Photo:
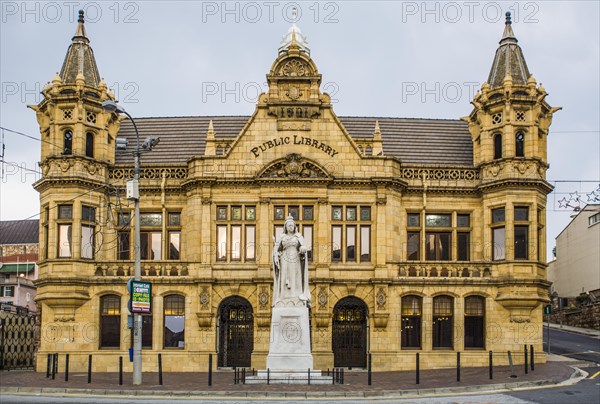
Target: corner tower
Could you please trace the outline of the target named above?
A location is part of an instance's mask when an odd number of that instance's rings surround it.
[[[481,247],[484,259],[490,261],[497,268],[499,276],[507,283],[500,285],[496,299],[506,310],[510,321],[520,323],[541,322],[541,316],[540,303],[547,300],[545,220],[546,196],[553,188],[546,180],[547,163],[547,138],[553,115],[559,108],[553,108],[546,101],[547,93],[530,73],[523,54],[512,28],[510,13],[507,12],[504,32],[499,44],[488,79],[474,97],[472,102],[474,109],[468,117],[463,118],[468,124],[472,138],[474,155],[474,165],[480,169],[481,181],[479,188],[482,196],[483,216],[483,238]],[[514,284],[514,279],[519,279],[519,287]]]
[[[42,337],[38,358],[45,358],[45,353],[63,349],[74,351],[89,350],[98,343],[94,340],[88,340],[72,334],[78,325],[95,318],[82,307],[89,299],[89,285],[93,278],[95,261],[107,258],[106,252],[111,250],[106,241],[106,222],[100,219],[109,215],[108,206],[105,202],[108,184],[108,167],[114,163],[116,135],[120,126],[116,115],[105,112],[100,105],[106,100],[114,100],[114,96],[107,91],[107,85],[100,77],[92,49],[85,30],[84,13],[80,10],[77,28],[64,60],[61,71],[43,89],[43,100],[37,105],[28,107],[35,110],[41,133],[41,179],[33,185],[40,194],[40,268],[36,301],[41,309],[43,324],[58,324],[58,334],[73,336],[63,345]],[[39,360],[37,370],[45,365]]]

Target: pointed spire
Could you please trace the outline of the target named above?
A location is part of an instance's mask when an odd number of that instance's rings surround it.
[[[373,140],[372,155],[375,156],[379,156],[383,155],[383,146],[382,135],[380,127],[379,122],[377,119],[375,123],[375,128],[373,134]]]
[[[381,140],[381,132],[379,122],[380,121],[376,120],[375,125],[375,127],[373,135],[374,136],[374,140]]]
[[[487,82],[491,85],[492,88],[503,86],[505,78],[508,74],[512,79],[514,85],[526,85],[530,74],[528,69],[522,52],[512,28],[511,14],[507,11],[505,26],[503,36],[499,43],[500,45],[497,50]]]
[[[215,135],[215,133],[212,118],[209,122],[209,124],[207,132],[207,139],[214,139]]]
[[[204,154],[208,156],[212,156],[216,155],[215,134],[212,118],[209,122],[208,129],[206,133],[206,137],[205,150]]]
[[[504,42],[510,41],[515,43],[519,42],[518,41],[512,29],[511,13],[510,12],[506,12],[506,16],[505,27],[502,39],[499,43],[501,44]]]
[[[84,17],[84,12],[83,10],[79,10],[78,26],[77,27],[75,34],[72,39],[73,42],[80,42],[89,43],[89,38],[88,40],[87,36],[84,23],[85,22]]]
[[[67,51],[60,74],[62,81],[67,84],[74,84],[79,74],[83,76],[85,84],[96,88],[100,82],[100,76],[91,46],[90,47],[84,24],[84,12],[80,9],[79,14],[78,25],[75,34],[72,39],[72,42]]]

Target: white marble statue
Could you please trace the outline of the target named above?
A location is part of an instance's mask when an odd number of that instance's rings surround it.
[[[303,236],[297,231],[295,222],[292,216],[287,217],[284,227],[284,231],[275,241],[273,252],[274,287],[273,298],[273,307],[298,306],[310,307],[310,292],[308,286],[308,271],[307,248]]]

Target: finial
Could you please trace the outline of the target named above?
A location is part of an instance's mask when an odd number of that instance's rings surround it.
[[[293,6],[292,11],[292,22],[294,25],[297,21],[298,11],[296,6]]]
[[[82,23],[86,22],[84,20],[84,10],[79,10],[79,15],[78,22],[80,23]]]
[[[208,129],[206,135],[207,139],[212,140],[214,140],[215,136],[214,128],[212,118],[209,122]]]
[[[374,139],[375,140],[381,140],[381,132],[379,122],[377,119],[375,123],[375,128],[373,133]]]
[[[78,25],[75,33],[72,39],[72,40],[75,44],[75,42],[80,43],[80,42],[89,43],[89,39],[87,38],[87,34],[85,28],[84,12],[83,10],[79,10],[79,12]]]
[[[509,25],[512,23],[511,20],[511,12],[507,11],[505,14],[506,18],[506,22],[505,23]]]

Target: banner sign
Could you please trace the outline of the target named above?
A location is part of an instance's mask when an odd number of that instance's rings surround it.
[[[149,282],[137,281],[133,280],[135,281],[131,281],[130,293],[131,299],[131,307],[130,311],[133,313],[142,313],[147,314],[151,313],[151,300],[152,302],[151,283]]]

